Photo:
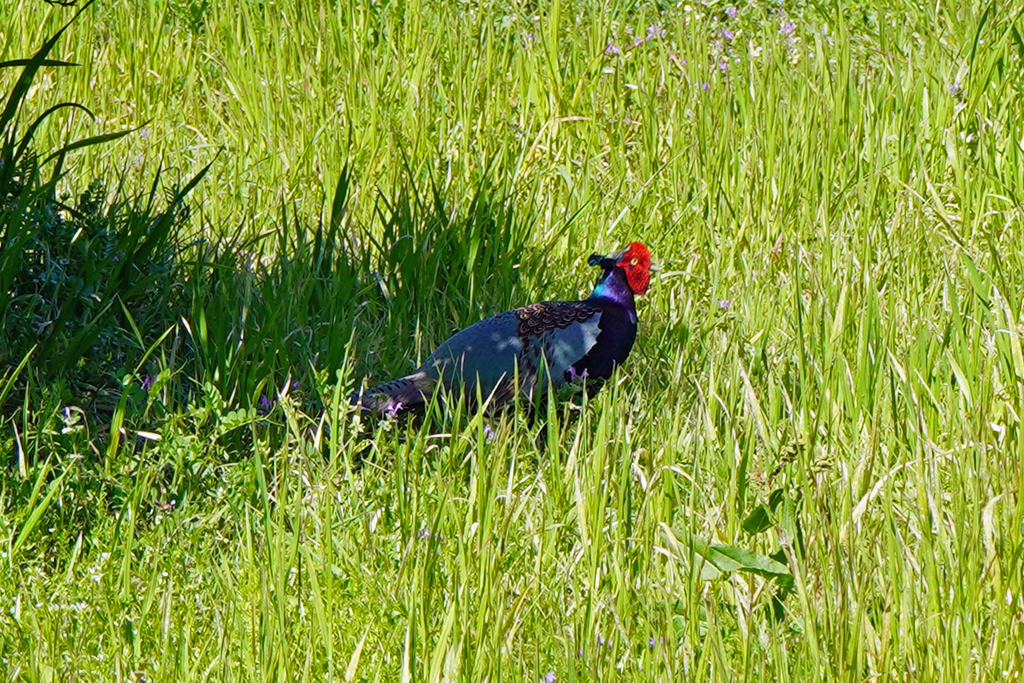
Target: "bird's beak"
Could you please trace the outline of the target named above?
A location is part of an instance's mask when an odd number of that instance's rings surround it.
[[[588,265],[593,266],[600,266],[607,270],[611,270],[617,266],[629,248],[624,248],[608,255],[592,254],[588,259]]]

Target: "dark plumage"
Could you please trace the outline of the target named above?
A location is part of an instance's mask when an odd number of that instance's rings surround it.
[[[504,407],[517,393],[531,398],[538,389],[545,390],[549,378],[554,387],[586,380],[591,387],[599,387],[628,356],[636,337],[637,319],[634,296],[645,294],[649,284],[651,260],[649,250],[642,243],[634,242],[610,256],[592,255],[587,263],[602,269],[592,294],[583,301],[540,302],[492,316],[460,331],[441,344],[415,372],[350,395],[350,401],[360,404],[365,411],[391,414],[425,403],[439,387],[449,392],[462,392],[468,402],[475,402],[478,390],[492,411]]]

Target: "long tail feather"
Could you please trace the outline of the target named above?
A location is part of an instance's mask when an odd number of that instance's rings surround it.
[[[389,381],[350,395],[349,402],[360,405],[364,413],[372,413],[394,415],[403,410],[424,404],[433,395],[434,381],[429,378],[425,372],[421,371]]]

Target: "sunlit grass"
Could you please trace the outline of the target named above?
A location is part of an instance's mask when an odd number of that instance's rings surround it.
[[[58,101],[79,101],[97,116],[56,116],[35,135],[41,153],[83,137],[141,127],[141,131],[73,156],[61,186],[77,197],[94,178],[122,178],[126,194],[144,196],[156,175],[185,183],[213,162],[188,199],[193,217],[172,235],[181,272],[173,328],[136,332],[144,366],[102,388],[106,402],[45,382],[31,358],[0,356],[0,397],[21,396],[0,424],[6,467],[0,489],[0,661],[7,680],[544,680],[826,680],[1019,681],[1024,664],[1024,534],[1021,306],[1024,164],[1020,11],[993,6],[836,5],[831,7],[558,3],[211,3],[187,1],[94,4],[69,30],[52,55],[82,66],[42,72],[20,114],[27,123]],[[639,343],[613,385],[585,405],[556,405],[536,419],[514,412],[495,419],[437,412],[423,422],[354,425],[343,398],[361,379],[404,373],[454,330],[518,303],[585,295],[592,281],[585,257],[634,239],[650,243],[662,270],[642,304]],[[0,0],[0,61],[27,58],[73,11],[32,0]],[[724,574],[703,541],[751,563]],[[0,93],[10,91],[18,70],[2,69]]]

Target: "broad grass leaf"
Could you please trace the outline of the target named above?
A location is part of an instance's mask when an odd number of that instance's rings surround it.
[[[684,535],[685,540],[680,540],[680,536],[666,525],[662,525],[663,537],[666,541],[671,555],[678,561],[687,566],[697,566],[701,580],[712,580],[736,572],[748,572],[768,578],[791,578],[791,573],[786,566],[777,561],[737,546],[712,543],[703,538],[693,535]]]

